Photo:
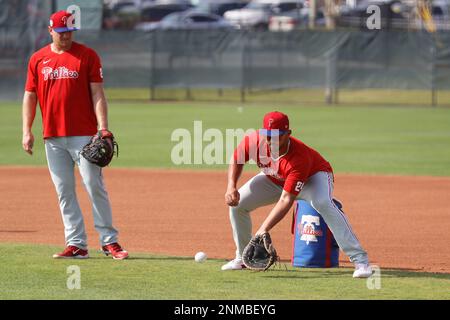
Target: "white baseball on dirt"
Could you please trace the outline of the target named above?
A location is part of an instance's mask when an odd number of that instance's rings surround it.
[[[197,252],[195,256],[195,261],[200,263],[206,261],[207,257],[206,253],[202,252]]]

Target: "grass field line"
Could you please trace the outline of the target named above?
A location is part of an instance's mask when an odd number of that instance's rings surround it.
[[[223,173],[225,177],[227,173],[227,168],[222,169],[199,167],[195,168],[184,166],[177,167],[107,167],[102,170],[125,171],[139,172],[140,171],[155,172],[163,174],[166,172],[172,173],[178,171],[182,173],[196,173],[200,174],[217,173]],[[450,177],[446,176],[418,175],[398,174],[366,173],[338,172],[334,172],[335,176],[360,177],[387,177],[385,178],[407,177],[421,179],[430,179],[436,181],[450,181]],[[47,165],[0,165],[0,170],[17,169],[36,169],[40,170],[44,169],[48,170]],[[255,166],[250,165],[246,167],[244,172],[257,174],[261,171]]]

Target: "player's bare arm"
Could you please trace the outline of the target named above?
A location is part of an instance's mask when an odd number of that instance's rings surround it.
[[[228,171],[228,183],[227,190],[225,194],[225,200],[228,206],[235,206],[239,205],[240,195],[237,189],[237,183],[240,176],[243,170],[243,164],[239,164],[234,161],[230,163]]]
[[[108,129],[108,124],[107,103],[102,83],[90,83],[92,99],[97,120],[99,129]]]
[[[283,219],[292,206],[295,200],[296,196],[284,190],[283,191],[277,203],[256,233],[256,235],[265,233],[270,231],[277,223]]]
[[[36,112],[37,100],[37,96],[35,92],[25,91],[23,99],[22,113],[23,129],[23,135],[22,144],[23,148],[28,154],[32,155],[33,151],[32,151],[34,143],[34,137],[31,131]]]

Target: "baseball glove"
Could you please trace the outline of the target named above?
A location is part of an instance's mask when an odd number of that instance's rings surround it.
[[[85,159],[94,164],[100,167],[104,167],[108,165],[111,161],[115,153],[118,157],[118,145],[114,138],[113,134],[107,130],[100,130],[96,135],[92,137],[91,141],[82,149],[81,154]]]
[[[244,249],[242,257],[244,265],[248,268],[252,270],[259,271],[265,271],[271,267],[279,258],[275,249],[272,243],[271,236],[267,232],[260,235],[257,235],[252,238],[249,243]]]

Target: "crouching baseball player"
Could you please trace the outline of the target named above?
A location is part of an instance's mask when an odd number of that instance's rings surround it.
[[[252,224],[250,214],[256,208],[270,204],[276,203],[258,230],[255,235],[262,234],[271,230],[287,213],[296,199],[306,200],[319,212],[333,233],[339,246],[355,265],[354,278],[365,278],[372,275],[372,268],[370,267],[367,254],[361,246],[346,217],[335,205],[333,201],[333,187],[334,179],[331,165],[316,151],[291,135],[288,116],[280,112],[270,112],[263,117],[263,128],[245,137],[236,149],[228,171],[228,186],[225,195],[225,200],[228,206],[234,241],[237,247],[235,259],[222,266],[222,270],[239,270],[245,268],[242,261],[242,253],[252,236]],[[262,172],[245,183],[238,191],[237,184],[245,163],[251,159],[254,160]]]
[[[82,149],[98,131],[101,136],[105,135],[113,136],[108,130],[107,105],[102,85],[103,79],[100,59],[94,50],[72,41],[72,32],[77,29],[68,24],[74,17],[65,11],[59,11],[51,16],[48,29],[53,42],[32,55],[29,62],[27,79],[23,102],[23,135],[22,144],[25,151],[31,155],[34,142],[34,137],[31,130],[35,116],[37,103],[39,100],[42,116],[46,156],[51,177],[56,189],[65,230],[66,249],[56,254],[53,258],[68,258],[81,259],[88,258],[87,238],[82,214],[76,195],[75,188],[74,165],[77,164],[85,186],[91,200],[95,226],[100,236],[100,242],[104,253],[120,260],[128,257],[128,252],[122,249],[118,242],[118,231],[113,227],[110,201],[103,182],[102,168],[91,163],[79,155]]]

